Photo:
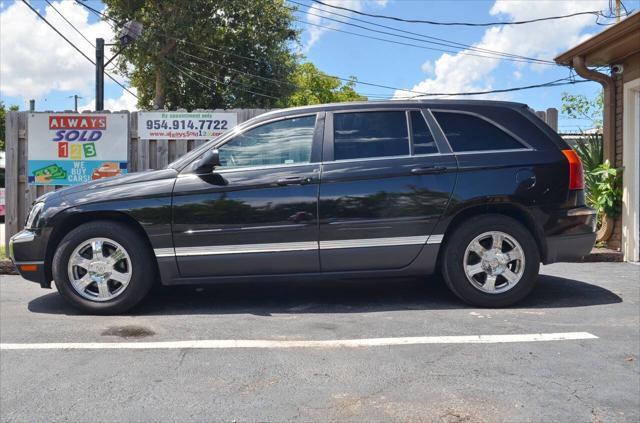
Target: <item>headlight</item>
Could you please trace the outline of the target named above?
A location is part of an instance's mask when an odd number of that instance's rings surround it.
[[[44,206],[44,202],[39,202],[35,204],[34,204],[28,216],[25,227],[27,229],[32,229],[36,226],[34,226],[37,222],[40,214]]]

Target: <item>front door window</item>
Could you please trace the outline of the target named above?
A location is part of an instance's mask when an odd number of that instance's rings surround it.
[[[267,166],[293,164],[304,164],[310,162],[316,116],[312,115],[282,120],[265,124],[247,131],[237,136],[219,148],[219,156],[222,165],[221,169],[245,167]]]

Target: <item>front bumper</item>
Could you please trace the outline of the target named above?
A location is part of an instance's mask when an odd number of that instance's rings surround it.
[[[22,230],[10,238],[9,247],[9,256],[18,271],[22,277],[30,281],[37,282],[43,287],[49,288],[51,286],[45,272],[44,260],[32,260],[34,251],[38,249],[37,232],[29,230]]]
[[[548,264],[558,262],[574,262],[589,254],[595,243],[596,239],[597,215],[596,211],[588,207],[579,207],[566,210],[561,219],[558,220],[562,222],[561,230],[554,234],[546,236],[546,256],[543,264]]]

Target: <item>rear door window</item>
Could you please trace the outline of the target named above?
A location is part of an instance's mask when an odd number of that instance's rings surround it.
[[[453,152],[480,151],[522,149],[526,147],[513,137],[501,129],[489,122],[479,117],[467,114],[451,112],[432,112],[438,122],[448,140]]]
[[[406,115],[404,110],[398,111],[363,112],[339,113],[334,114],[334,159],[339,160],[409,155],[410,151]]]

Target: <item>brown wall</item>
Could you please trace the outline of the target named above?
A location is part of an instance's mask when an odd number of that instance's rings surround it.
[[[624,74],[617,74],[614,76],[615,88],[615,115],[613,121],[615,125],[615,161],[614,165],[618,167],[622,166],[623,143],[622,139],[623,129],[623,123],[622,119],[623,115],[623,76],[626,71],[626,65]],[[607,242],[607,247],[613,249],[618,250],[621,248],[622,236],[622,230],[621,219],[619,218],[615,220],[613,232],[610,238]]]

